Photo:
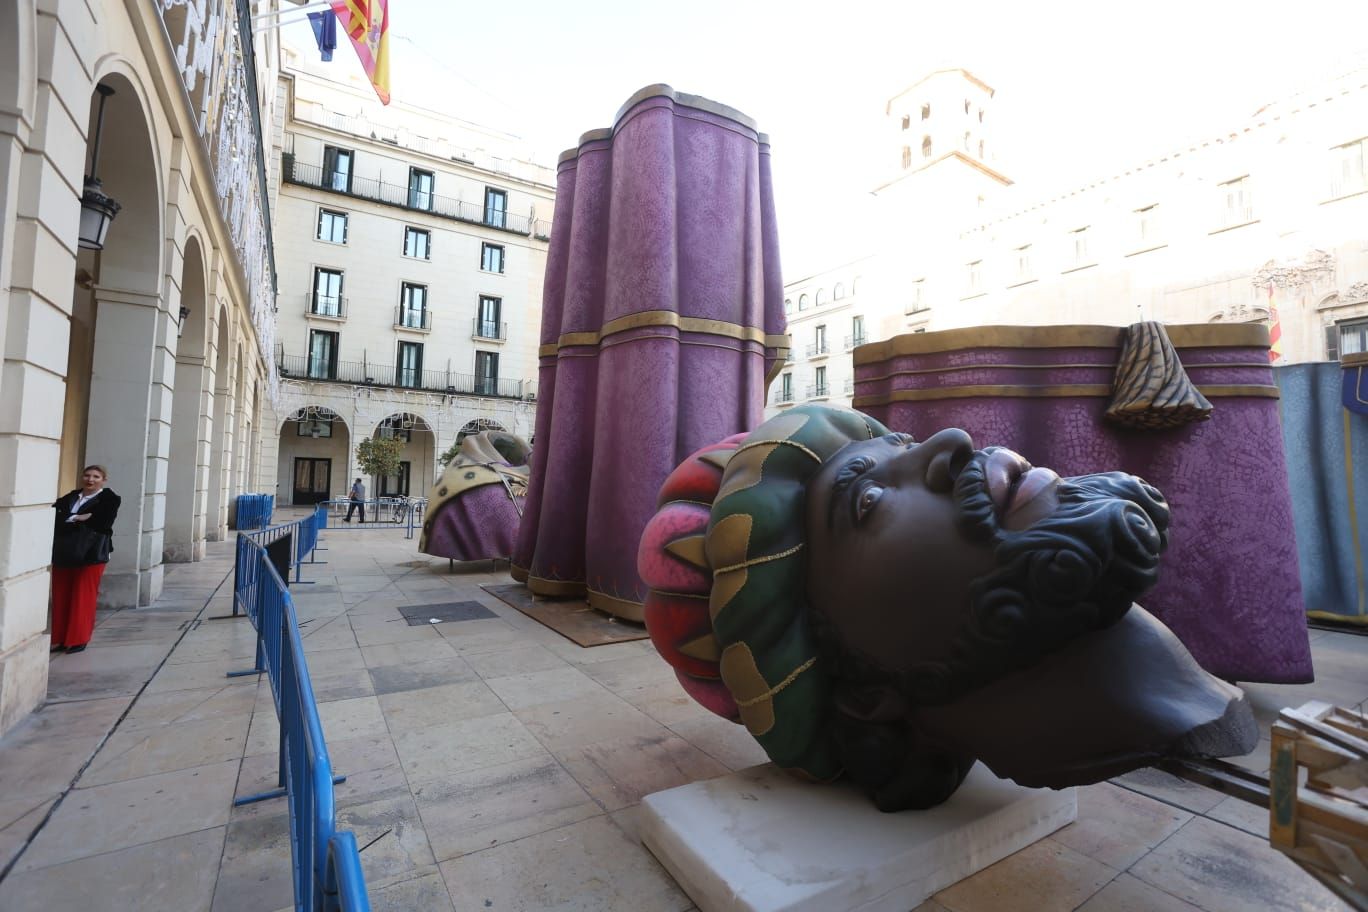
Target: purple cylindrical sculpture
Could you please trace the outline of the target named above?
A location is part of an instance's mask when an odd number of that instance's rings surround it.
[[[513,562],[513,575],[541,595],[586,597],[591,605],[621,617],[640,621],[646,590],[636,571],[636,547],[666,476],[692,451],[757,425],[761,417],[767,380],[781,368],[787,347],[767,139],[744,114],[710,101],[656,85],[639,91],[622,107],[612,128],[588,133],[559,162],[556,206],[544,289],[537,420],[537,458]]]
[[[1287,476],[1265,326],[1247,325],[1167,326],[1168,335],[1190,380],[1214,407],[1210,418],[1167,431],[1119,428],[1104,420],[1125,330],[1100,326],[993,326],[905,335],[856,349],[854,407],[919,440],[946,427],[964,428],[979,445],[1004,445],[1066,476],[1119,469],[1142,477],[1163,491],[1174,513],[1160,583],[1144,599],[1144,606],[1171,628],[1208,672],[1229,680],[1298,683],[1313,679]]]

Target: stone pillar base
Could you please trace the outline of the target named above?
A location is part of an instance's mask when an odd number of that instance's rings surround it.
[[[150,606],[159,596],[164,584],[164,565],[159,564],[152,568],[140,571],[106,572],[102,579],[96,606],[103,609],[118,609]]]
[[[47,692],[50,637],[46,632],[28,639],[0,657],[0,735],[7,731],[44,702]]]

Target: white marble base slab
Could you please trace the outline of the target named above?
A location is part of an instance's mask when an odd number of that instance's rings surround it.
[[[841,912],[845,910],[907,912],[935,893],[1025,847],[1075,820],[1077,813],[1076,790],[1027,789],[997,778],[980,763],[948,802],[932,810],[883,814],[855,787],[845,784],[824,786],[801,782],[768,764],[649,795],[642,802],[639,824],[640,838],[703,912]]]

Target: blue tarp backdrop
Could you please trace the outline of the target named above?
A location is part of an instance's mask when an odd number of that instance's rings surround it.
[[[1368,416],[1345,409],[1343,397],[1344,373],[1339,362],[1325,362],[1276,367],[1273,374],[1281,392],[1281,415],[1303,588],[1309,617],[1368,625],[1368,579],[1364,579],[1368,561]]]

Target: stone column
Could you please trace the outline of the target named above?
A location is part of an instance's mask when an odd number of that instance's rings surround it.
[[[159,296],[116,289],[96,287],[97,316],[87,432],[86,460],[106,465],[110,471],[110,487],[123,498],[114,530],[114,551],[100,588],[100,607],[130,607],[147,604],[161,588],[160,544],[164,509],[166,443],[161,426],[169,421],[169,395],[162,395],[166,375],[165,322]],[[151,551],[155,539],[155,562]]]

